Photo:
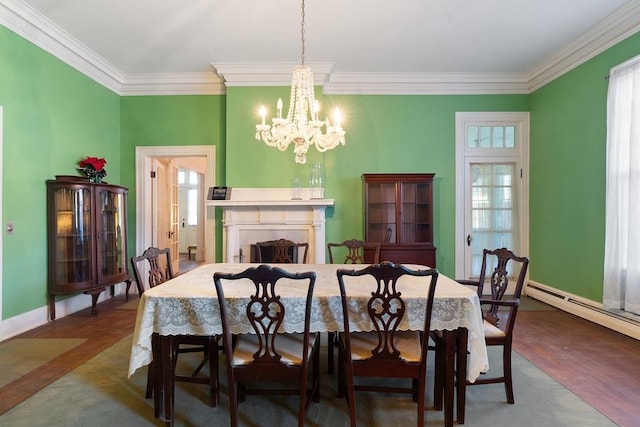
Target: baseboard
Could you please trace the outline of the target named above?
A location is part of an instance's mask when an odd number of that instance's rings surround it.
[[[618,332],[636,339],[640,340],[640,316],[628,313],[621,310],[614,310],[606,308],[600,303],[589,300],[533,281],[529,281],[526,286],[524,293],[528,296],[585,319]]]
[[[0,322],[0,342],[45,324],[49,322],[49,312],[48,305],[44,306],[1,321]],[[91,306],[91,295],[79,294],[56,302],[56,319],[62,318],[78,311],[83,310]],[[116,285],[114,291],[115,295],[124,295],[126,288],[125,283]],[[110,290],[106,289],[98,298],[98,303],[110,297]]]

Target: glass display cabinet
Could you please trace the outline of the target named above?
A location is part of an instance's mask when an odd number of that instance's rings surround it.
[[[50,319],[55,320],[56,315],[55,311],[56,295],[79,293],[92,295],[92,314],[97,314],[96,303],[101,292],[110,287],[113,296],[115,284],[126,282],[127,299],[131,283],[128,271],[127,231],[126,210],[127,188],[103,183],[92,183],[81,177],[67,176],[59,176],[54,180],[47,180],[48,240],[48,287]]]
[[[433,243],[433,179],[435,174],[363,174],[364,192],[365,242],[381,242],[380,259],[400,263],[422,264],[431,267],[436,267],[436,249]]]

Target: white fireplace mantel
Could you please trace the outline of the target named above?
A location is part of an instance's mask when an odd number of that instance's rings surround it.
[[[284,238],[298,242],[309,242],[308,263],[324,263],[326,242],[325,231],[325,208],[334,205],[334,199],[313,199],[308,197],[311,193],[310,189],[302,189],[303,200],[291,200],[291,190],[287,188],[232,188],[230,200],[207,200],[206,206],[222,208],[223,214],[222,222],[223,228],[223,262],[249,262],[250,246],[256,242]],[[242,252],[244,259],[239,256]]]

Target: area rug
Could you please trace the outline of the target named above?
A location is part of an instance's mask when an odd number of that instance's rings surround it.
[[[80,338],[76,339],[48,338],[14,338],[0,343],[0,388],[8,384],[81,344],[87,340]]]
[[[1,416],[0,425],[23,426],[139,426],[162,425],[162,421],[154,418],[152,401],[144,398],[146,368],[139,369],[131,378],[127,378],[131,341],[131,337],[127,337]],[[499,384],[468,387],[466,421],[466,427],[547,426],[616,426],[610,420],[518,354],[513,352],[516,404],[511,406],[505,402],[504,387]],[[216,408],[208,407],[207,386],[180,383],[176,385],[175,426],[229,425],[225,375],[221,372],[220,406]],[[416,407],[408,396],[379,393],[357,393],[358,424],[362,426],[398,426],[415,425]],[[297,398],[277,396],[248,396],[246,401],[240,404],[240,426],[287,426],[296,424]],[[307,426],[349,426],[348,412],[345,400],[336,398],[336,378],[323,372],[320,403],[310,405],[307,415]],[[443,412],[429,409],[426,414],[426,426],[443,426]],[[499,353],[489,353],[493,369],[499,369]],[[432,404],[432,381],[428,385],[428,406]],[[181,356],[182,363],[197,363],[197,358],[190,361]]]

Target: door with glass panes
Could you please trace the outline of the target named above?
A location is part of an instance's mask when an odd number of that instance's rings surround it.
[[[526,161],[528,152],[528,113],[457,113],[456,118],[457,164],[457,204],[463,209],[457,209],[456,240],[456,278],[478,279],[481,266],[483,249],[508,248],[518,255],[527,255],[528,249],[528,186]]]

